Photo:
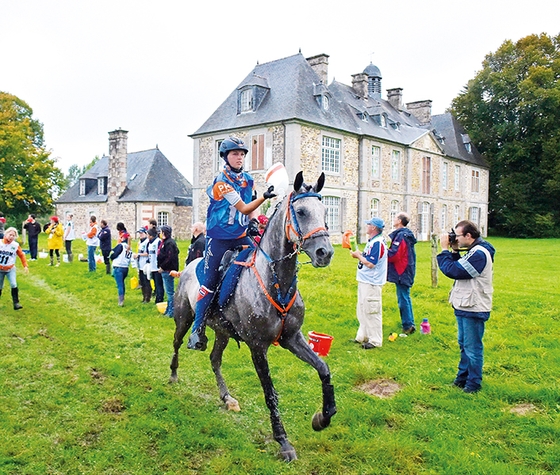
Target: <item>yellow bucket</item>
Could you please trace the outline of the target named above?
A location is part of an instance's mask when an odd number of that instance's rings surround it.
[[[160,302],[156,304],[156,306],[158,310],[161,314],[164,314],[167,308],[167,302]]]
[[[135,276],[133,276],[130,280],[130,285],[132,290],[134,290],[138,287],[139,283],[138,278]]]

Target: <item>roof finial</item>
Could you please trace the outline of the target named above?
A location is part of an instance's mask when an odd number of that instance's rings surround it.
[[[299,54],[301,54],[301,46],[299,49]]]

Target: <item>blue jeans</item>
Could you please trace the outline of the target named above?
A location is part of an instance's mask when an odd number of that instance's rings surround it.
[[[16,266],[14,265],[10,270],[6,271],[0,271],[0,290],[3,289],[4,279],[6,276],[7,278],[11,288],[16,288],[17,286],[16,275]]]
[[[87,246],[88,254],[88,261],[89,271],[92,272],[96,271],[95,251],[96,251],[97,246]]]
[[[481,388],[483,360],[483,345],[482,340],[485,328],[485,322],[484,318],[468,317],[463,316],[467,312],[461,312],[462,315],[458,315],[456,310],[455,313],[458,325],[458,341],[460,349],[460,361],[458,367],[458,372],[456,378],[456,382],[461,383],[465,383],[465,388],[473,389],[477,389]]]
[[[164,271],[161,274],[165,291],[167,295],[167,308],[164,315],[171,317],[173,317],[173,313],[174,307],[173,303],[174,299],[174,279],[169,272]]]
[[[124,297],[125,293],[125,280],[128,274],[129,269],[122,267],[113,267],[113,275],[115,279],[118,291],[119,297]]]
[[[396,292],[403,330],[407,330],[411,327],[415,325],[410,294],[410,287],[402,284],[396,283]]]

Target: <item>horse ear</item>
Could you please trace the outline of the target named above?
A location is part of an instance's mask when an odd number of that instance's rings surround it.
[[[297,173],[297,174],[294,181],[294,190],[296,193],[299,192],[299,191],[303,184],[304,179],[303,178],[303,172],[301,171]]]
[[[313,188],[314,192],[319,193],[323,187],[325,182],[325,175],[323,171]]]

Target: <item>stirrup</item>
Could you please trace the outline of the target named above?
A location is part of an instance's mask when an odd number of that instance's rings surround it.
[[[199,329],[192,333],[191,334],[188,341],[187,346],[188,349],[200,351],[204,351],[207,349],[207,345],[208,339],[205,334],[203,328],[199,328]]]

